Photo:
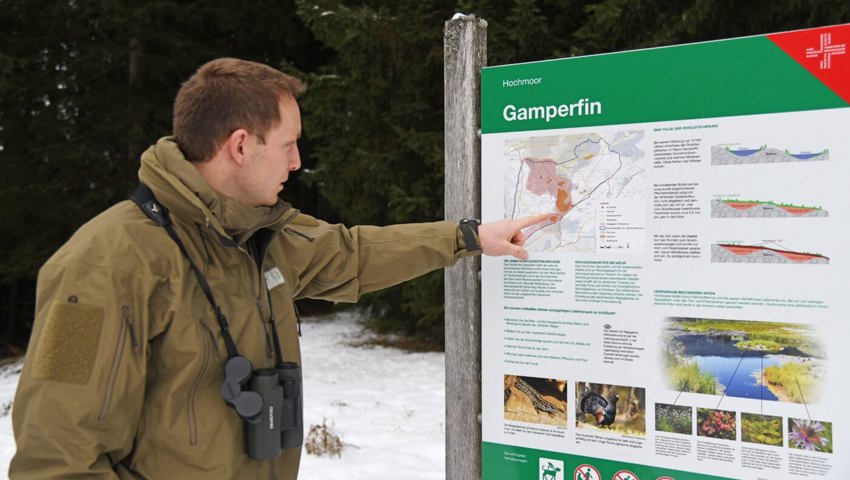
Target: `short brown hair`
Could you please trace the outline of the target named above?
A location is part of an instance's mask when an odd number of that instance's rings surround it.
[[[232,58],[221,58],[206,63],[182,85],[175,99],[173,115],[173,132],[176,142],[186,158],[194,163],[211,159],[230,134],[238,128],[244,128],[264,142],[266,133],[280,123],[279,101],[286,96],[296,97],[305,91],[305,85],[299,80],[264,64]]]

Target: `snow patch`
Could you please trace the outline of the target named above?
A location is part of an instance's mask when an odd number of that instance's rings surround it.
[[[329,317],[304,319],[301,342],[304,380],[305,434],[312,425],[320,425],[326,420],[333,423],[333,429],[343,442],[341,457],[318,457],[302,454],[299,480],[325,480],[331,478],[344,478],[348,480],[389,480],[398,478],[399,472],[404,472],[404,477],[420,480],[436,480],[445,478],[445,392],[444,354],[438,353],[408,353],[385,347],[360,348],[351,346],[350,342],[359,337],[361,329],[357,313],[342,313]],[[0,368],[0,414],[13,400],[22,364],[20,360]],[[11,424],[11,413],[0,417],[0,478],[6,478],[9,463],[16,449]]]

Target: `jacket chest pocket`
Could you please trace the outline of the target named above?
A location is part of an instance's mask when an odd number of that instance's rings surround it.
[[[225,406],[224,400],[217,394],[223,379],[223,367],[227,355],[213,309],[198,285],[192,297],[191,307],[182,321],[182,336],[183,346],[173,346],[179,350],[185,361],[185,374],[181,375],[185,394],[185,424],[188,431],[188,445],[195,446],[212,440],[209,429],[220,415]],[[213,291],[217,301],[224,294]]]
[[[189,432],[188,437],[190,446],[195,446],[198,442],[198,412],[202,410],[199,404],[202,403],[200,398],[202,386],[211,377],[217,377],[209,372],[214,369],[219,362],[218,347],[212,332],[204,323],[199,322],[201,326],[199,330],[202,337],[201,342],[202,347],[200,352],[201,359],[194,377],[191,382],[187,400],[187,419]]]
[[[109,414],[113,396],[118,382],[128,380],[125,378],[121,378],[120,372],[123,362],[131,361],[131,359],[124,359],[125,356],[130,356],[140,354],[141,347],[137,336],[133,313],[129,305],[122,305],[121,312],[119,330],[117,334],[109,370],[104,396],[98,416],[98,421],[105,421]],[[124,369],[127,370],[126,364]]]

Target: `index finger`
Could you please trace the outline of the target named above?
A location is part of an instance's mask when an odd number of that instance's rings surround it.
[[[546,213],[539,214],[530,216],[514,220],[515,223],[516,221],[518,229],[522,229],[530,226],[544,221],[553,214]]]

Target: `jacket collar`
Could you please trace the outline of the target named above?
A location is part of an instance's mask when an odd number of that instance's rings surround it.
[[[185,158],[172,137],[163,137],[142,154],[139,180],[151,189],[158,201],[171,211],[173,215],[185,221],[203,224],[216,230],[219,234],[232,239],[238,244],[243,245],[258,229],[265,228],[278,230],[299,213],[288,204],[281,201],[270,207],[256,207],[241,203],[214,190],[191,163]]]

